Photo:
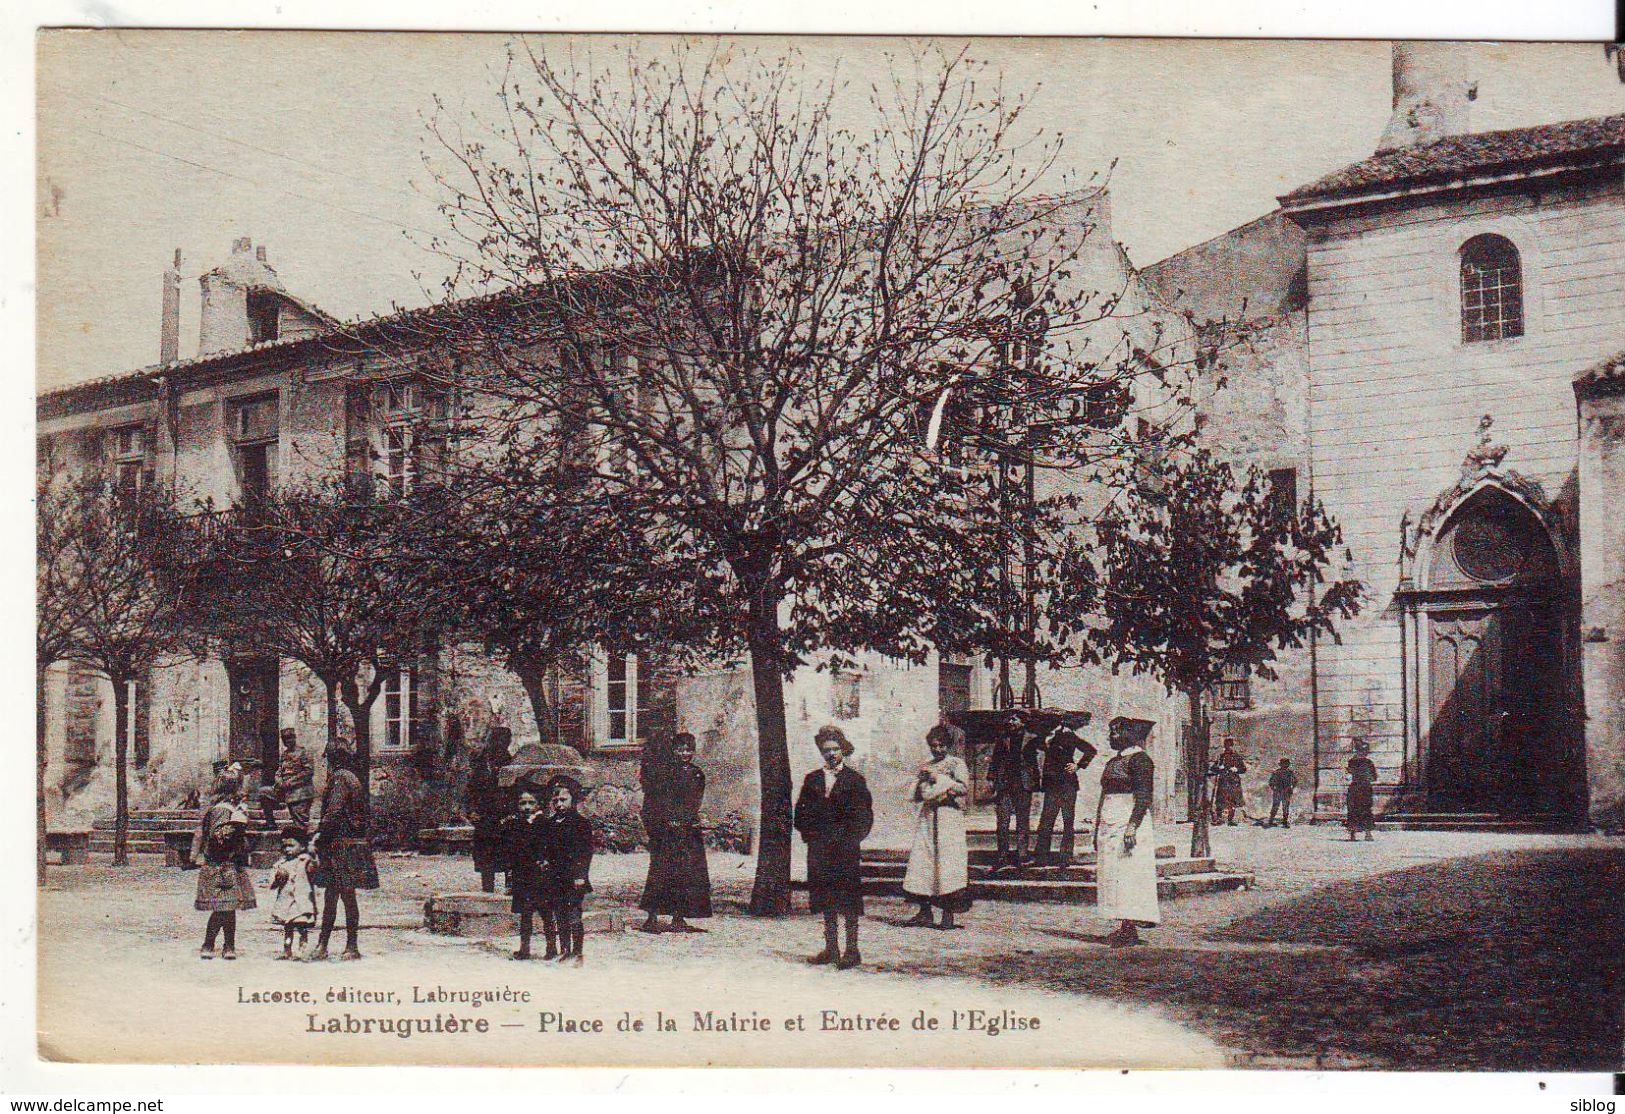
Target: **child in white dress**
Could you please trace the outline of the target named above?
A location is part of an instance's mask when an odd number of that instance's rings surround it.
[[[270,886],[275,895],[272,911],[272,920],[283,928],[283,953],[276,958],[280,960],[294,959],[294,940],[297,935],[299,949],[298,958],[303,959],[308,945],[309,932],[316,922],[316,897],[313,879],[314,863],[308,849],[308,833],[301,827],[290,825],[282,830],[282,858],[275,866]]]

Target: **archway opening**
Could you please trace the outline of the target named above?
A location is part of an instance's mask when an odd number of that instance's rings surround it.
[[[1446,521],[1433,548],[1426,590],[1428,619],[1427,670],[1430,724],[1423,755],[1423,776],[1429,808],[1443,812],[1528,816],[1561,814],[1573,795],[1570,735],[1564,712],[1564,640],[1560,567],[1550,534],[1528,507],[1505,491],[1491,486],[1468,498]]]

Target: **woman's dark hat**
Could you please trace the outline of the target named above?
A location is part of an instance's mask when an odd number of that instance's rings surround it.
[[[290,839],[295,840],[302,844],[308,843],[309,834],[305,827],[297,824],[289,824],[282,827],[280,831],[280,837],[285,840]]]
[[[567,789],[571,794],[573,801],[580,802],[585,794],[582,784],[576,779],[568,775],[560,774],[550,779],[546,786],[546,793],[550,798],[555,789],[562,787]]]
[[[1122,716],[1112,717],[1109,723],[1109,727],[1121,732],[1123,736],[1133,743],[1142,743],[1148,738],[1155,725],[1154,721]]]

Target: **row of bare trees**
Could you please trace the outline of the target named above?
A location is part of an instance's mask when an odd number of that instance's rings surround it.
[[[772,916],[788,909],[791,786],[783,685],[800,666],[868,652],[918,662],[934,651],[1132,668],[1199,699],[1224,660],[1260,667],[1358,605],[1356,585],[1321,585],[1339,535],[1317,506],[1267,507],[1258,479],[1202,452],[1191,417],[1199,393],[1222,379],[1222,350],[1136,298],[1096,217],[1097,189],[1046,196],[1060,144],[1023,131],[1024,102],[968,58],[928,53],[898,66],[896,84],[871,90],[862,124],[848,122],[854,91],[781,55],[678,45],[613,59],[515,52],[489,125],[439,116],[428,160],[444,192],[448,234],[435,245],[458,264],[442,307],[391,324],[392,344],[435,356],[401,363],[456,400],[457,447],[411,499],[384,500],[341,480],[275,495],[254,508],[178,521],[181,532],[211,525],[152,578],[185,589],[175,628],[305,663],[349,715],[365,754],[365,723],[387,667],[446,637],[480,640],[522,678],[546,734],[546,674],[595,647],[659,647],[681,658],[749,657],[762,799],[752,912]],[[1006,560],[1018,550],[1041,622],[1012,623]],[[113,676],[127,661],[44,644],[40,659],[71,657]],[[1031,469],[1045,478],[1013,503],[1011,474]]]

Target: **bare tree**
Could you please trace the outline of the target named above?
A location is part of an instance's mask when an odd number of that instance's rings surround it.
[[[115,711],[115,808],[114,865],[126,865],[129,815],[128,776],[131,715],[130,686],[151,668],[186,650],[185,614],[191,594],[190,567],[181,559],[184,531],[168,497],[149,484],[121,488],[95,472],[67,484],[50,508],[55,521],[47,526],[42,512],[40,532],[51,535],[50,553],[63,595],[72,600],[59,620],[67,622],[66,646],[58,649],[60,657],[103,674],[112,685]],[[42,584],[41,600],[48,598]]]
[[[957,409],[955,446],[971,465],[1025,460],[1083,482],[1137,449],[1119,421],[1142,396],[1180,408],[1194,353],[1160,329],[1124,286],[1089,290],[1081,278],[1090,251],[1117,251],[1097,228],[1095,188],[1044,197],[1059,146],[1024,126],[1024,102],[973,60],[930,52],[898,65],[894,84],[862,94],[837,79],[809,74],[794,55],[683,47],[606,58],[515,53],[489,121],[440,115],[431,128],[450,232],[438,246],[459,263],[448,294],[493,293],[449,300],[432,328],[458,353],[459,376],[486,407],[480,427],[506,449],[571,444],[593,472],[589,489],[664,552],[714,572],[725,600],[703,640],[750,651],[761,786],[760,841],[751,911],[772,916],[788,909],[791,790],[783,682],[811,653],[875,651],[921,662],[931,650],[1018,648],[1033,657],[1062,655],[1062,638],[1034,640],[1008,623],[997,570],[1012,543],[1070,557],[1063,531],[1080,498],[1060,495],[1011,518],[1001,484],[971,480],[932,449],[947,409]],[[1031,438],[1034,427],[1071,421],[1071,436]],[[1088,423],[1101,405],[1113,418]]]
[[[194,628],[228,647],[253,647],[256,652],[302,662],[324,686],[329,742],[339,735],[338,705],[347,711],[364,786],[371,756],[370,715],[392,669],[400,669],[428,650],[448,618],[446,581],[422,574],[427,561],[412,543],[412,530],[422,508],[376,498],[336,477],[277,490],[235,510],[194,517],[199,586],[188,619]]]

